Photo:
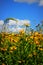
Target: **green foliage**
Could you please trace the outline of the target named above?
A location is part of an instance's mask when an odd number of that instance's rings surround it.
[[[7,45],[8,46],[7,51],[1,51],[0,49],[0,65],[2,65],[3,62],[5,65],[43,65],[43,51],[38,50],[38,46],[33,42],[32,41],[33,41],[31,38],[30,41],[27,41],[25,40],[27,36],[25,35],[26,36],[23,35],[20,39],[20,41],[16,43],[14,43],[15,44],[18,44],[18,46],[16,45],[17,47],[17,49],[12,52],[9,52],[11,46],[13,46],[13,43],[12,44],[10,43],[12,42],[8,42],[10,41],[6,39],[4,42],[4,43],[3,47]],[[31,45],[31,42],[33,43]]]

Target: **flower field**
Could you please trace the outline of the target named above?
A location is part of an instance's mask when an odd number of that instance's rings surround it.
[[[20,32],[19,34],[10,33],[12,34],[6,33],[0,33],[0,65],[43,65],[43,34],[37,32],[31,33],[30,32],[31,35],[28,34],[27,36],[25,33],[21,33],[24,31]]]
[[[20,30],[18,34],[17,32],[16,35],[14,32],[10,33],[6,32],[1,32],[0,35],[0,65],[43,65],[43,24],[40,28],[40,25],[36,26],[36,31],[32,30],[29,32],[28,30],[28,33],[26,32],[27,30],[28,24],[25,25],[26,27],[26,31],[23,30]],[[5,30],[5,27],[4,28]]]

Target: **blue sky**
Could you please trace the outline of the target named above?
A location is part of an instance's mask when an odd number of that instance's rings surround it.
[[[5,20],[5,19],[10,17],[22,20],[24,19],[25,20],[30,20],[31,25],[34,29],[34,26],[38,24],[38,22],[39,24],[42,19],[43,21],[43,2],[42,4],[41,0],[40,1],[40,3],[39,0],[37,0],[38,2],[37,2],[33,0],[34,1],[30,0],[23,0],[25,1],[22,0],[22,3],[21,0],[0,0],[0,20]]]

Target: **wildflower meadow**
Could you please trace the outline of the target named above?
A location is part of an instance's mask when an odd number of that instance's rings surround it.
[[[0,35],[0,65],[43,65],[43,24],[39,24],[36,26],[36,30],[31,29],[29,32],[29,30],[30,24],[25,24],[26,29],[25,30],[23,29],[18,31],[20,32],[17,33],[13,32],[9,33],[11,32],[2,32],[1,30]],[[6,28],[5,26],[4,29]],[[28,27],[28,31],[27,29]],[[17,29],[17,28],[16,27],[16,29]]]

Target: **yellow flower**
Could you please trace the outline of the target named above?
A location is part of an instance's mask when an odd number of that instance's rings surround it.
[[[10,34],[13,36],[14,36],[14,33]]]
[[[4,37],[4,33],[1,33],[2,37]]]
[[[20,63],[21,63],[21,61],[17,61]]]
[[[5,65],[3,62],[2,65]]]
[[[26,41],[28,41],[28,37],[26,37]]]
[[[2,51],[7,51],[7,48],[1,48]]]
[[[43,49],[43,48],[37,48],[42,51]]]
[[[25,31],[26,30],[22,29],[18,31],[21,33],[25,33]]]
[[[9,34],[9,37],[11,37],[11,34]]]
[[[5,36],[5,38],[8,38],[8,36]]]
[[[18,41],[14,39],[13,42],[17,43],[16,42]]]
[[[41,40],[43,40],[43,37],[41,37]]]
[[[32,34],[32,32],[28,32],[31,34]]]
[[[15,41],[15,43],[19,41],[21,39],[19,37],[15,37],[13,40],[14,43]]]
[[[35,43],[39,45],[40,44],[37,40]]]
[[[30,26],[30,24],[26,23],[25,26]]]
[[[34,37],[34,40],[38,40],[38,37]]]
[[[9,51],[11,53],[14,51]]]
[[[32,57],[32,54],[29,54],[28,57]]]
[[[13,49],[16,50],[18,48],[15,46],[13,46]]]
[[[18,34],[14,34],[15,37],[16,35],[16,37],[20,35]]]
[[[37,35],[40,33],[36,32],[33,34]]]
[[[13,47],[10,47],[11,52],[12,50],[16,50],[18,48],[15,46],[11,46]]]
[[[30,36],[31,39],[33,39],[33,36]]]
[[[13,47],[10,47],[10,50],[13,50]]]
[[[4,42],[4,39],[2,37],[2,42]]]
[[[10,41],[13,42],[13,38],[11,36]]]
[[[34,53],[32,54],[36,56],[38,54],[36,52],[32,52]]]

